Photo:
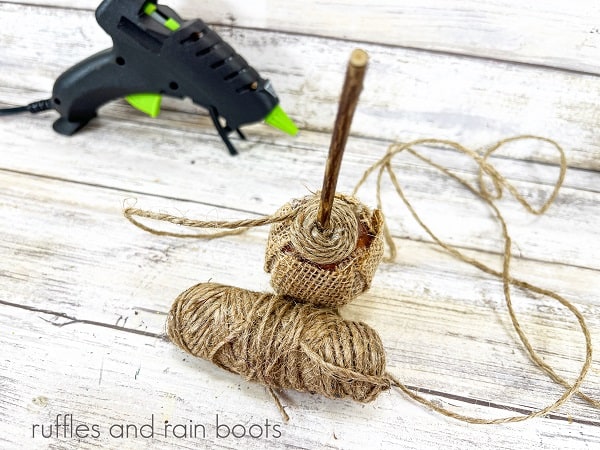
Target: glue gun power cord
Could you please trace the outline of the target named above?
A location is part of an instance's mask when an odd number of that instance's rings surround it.
[[[0,116],[4,116],[11,115],[28,112],[31,113],[38,113],[52,109],[53,109],[52,100],[48,99],[46,100],[36,101],[25,106],[8,108],[0,108]]]

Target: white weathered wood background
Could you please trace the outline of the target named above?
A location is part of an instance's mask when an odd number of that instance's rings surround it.
[[[153,121],[120,101],[109,104],[85,131],[69,139],[51,131],[55,113],[6,117],[0,119],[0,448],[450,448],[597,448],[600,444],[600,412],[577,399],[546,418],[505,426],[467,425],[432,413],[393,390],[367,405],[290,392],[283,399],[292,420],[285,425],[265,389],[184,354],[163,338],[165,315],[177,294],[198,281],[212,280],[255,290],[269,290],[269,276],[261,271],[267,229],[256,229],[242,236],[209,241],[191,241],[148,235],[130,225],[120,214],[125,200],[142,207],[202,218],[242,218],[271,213],[289,199],[319,188],[347,56],[357,46],[367,49],[372,61],[341,174],[340,191],[349,192],[361,172],[384,153],[389,143],[428,136],[455,139],[476,148],[513,134],[538,133],[555,139],[565,147],[570,165],[565,185],[557,201],[544,217],[529,217],[512,198],[501,202],[515,240],[515,275],[563,294],[586,315],[596,347],[600,347],[600,125],[600,3],[596,0],[525,2],[514,0],[381,0],[367,4],[359,0],[312,1],[208,1],[174,0],[168,4],[185,17],[201,17],[210,24],[276,86],[285,109],[298,121],[302,132],[293,140],[261,124],[247,128],[248,142],[235,141],[242,155],[230,158],[204,112],[187,102],[168,101],[162,115]],[[389,370],[442,405],[464,414],[491,417],[530,412],[557,399],[564,392],[529,362],[508,320],[499,282],[442,253],[416,226],[386,185],[386,213],[400,253],[397,263],[381,265],[370,292],[343,310],[343,315],[367,322],[379,331],[387,351]],[[71,65],[112,43],[93,19],[97,0],[0,0],[0,106],[20,105],[49,96],[55,78]],[[425,220],[451,243],[498,267],[501,248],[498,225],[469,193],[408,156],[398,161],[400,177]],[[515,307],[538,352],[571,380],[583,361],[583,340],[575,322],[565,309],[547,299],[515,290]],[[494,163],[531,201],[540,202],[548,195],[557,172],[556,159],[546,146],[509,147]],[[72,414],[76,424],[99,425],[101,438],[32,438],[33,424],[50,425],[58,414]],[[216,415],[228,425],[280,424],[281,437],[216,439],[214,425]],[[146,424],[153,414],[158,428],[154,439],[113,439],[108,435],[111,424]],[[206,425],[206,438],[166,438],[159,433],[165,422]],[[467,177],[476,172],[462,157],[441,148],[427,152]],[[600,399],[600,365],[595,360],[583,390]],[[363,191],[363,200],[373,203],[372,185]]]

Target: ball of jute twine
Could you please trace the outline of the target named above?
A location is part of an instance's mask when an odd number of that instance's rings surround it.
[[[511,276],[512,243],[506,222],[495,204],[505,189],[532,214],[543,214],[555,199],[564,180],[567,165],[564,151],[556,142],[542,137],[525,135],[502,140],[487,149],[482,155],[455,142],[435,139],[425,139],[390,146],[386,155],[367,170],[355,189],[354,194],[373,173],[377,173],[377,208],[382,210],[381,193],[383,175],[387,174],[397,193],[417,222],[434,241],[456,258],[502,280],[504,296],[511,322],[532,361],[554,381],[565,388],[564,393],[552,404],[526,415],[513,416],[497,419],[488,419],[465,416],[444,408],[421,396],[387,372],[381,378],[399,389],[414,400],[442,414],[465,422],[477,424],[491,424],[517,422],[545,415],[563,405],[575,394],[592,406],[600,407],[600,402],[591,398],[579,390],[590,368],[592,361],[592,347],[590,333],[583,316],[573,304],[556,293]],[[441,240],[422,220],[405,195],[392,166],[393,157],[403,152],[410,153],[461,184],[488,205],[501,226],[504,244],[502,271],[496,270]],[[585,340],[585,359],[574,382],[570,383],[555,372],[553,368],[539,356],[531,344],[516,315],[511,301],[511,286],[549,297],[559,302],[575,316]],[[540,208],[534,208],[506,178],[502,176],[488,160],[489,156],[508,143],[528,139],[538,140],[552,145],[560,154],[560,170],[558,178],[550,197]],[[293,209],[287,212],[254,220],[231,222],[214,222],[196,221],[127,207],[123,213],[135,225],[154,234],[184,237],[213,237],[242,232],[247,227],[277,223],[294,218],[298,211]],[[479,167],[478,185],[474,185],[415,151],[414,147],[421,145],[437,145],[462,153],[471,158]],[[184,320],[176,323],[183,329],[176,332],[186,336],[184,343],[183,348],[204,358],[205,353],[186,343],[188,339],[198,345],[204,338],[200,330],[205,328],[195,319],[205,315],[203,308],[215,302],[208,301],[201,288],[193,293],[199,295]],[[160,231],[141,223],[133,217],[141,217],[169,222],[199,228],[226,228],[230,230],[214,234],[192,235]],[[219,287],[220,299],[238,297],[248,304],[262,304],[269,294],[260,294],[229,287]],[[294,383],[280,382],[283,378],[274,379],[253,372],[249,375],[244,370],[235,372],[261,382],[269,387],[281,410],[285,414],[272,388],[295,388]],[[260,330],[263,336],[271,336],[253,348],[268,353],[271,346],[277,346],[277,328],[273,329],[262,323]],[[365,345],[360,336],[337,341],[337,352],[341,354],[353,354],[356,345]],[[390,251],[389,262],[396,258],[396,248],[388,229],[384,223],[383,232]],[[358,366],[345,367],[343,362],[334,359],[327,362],[357,373]],[[279,297],[278,307],[286,309],[283,305],[301,306],[285,298]],[[233,326],[240,327],[238,333],[257,333],[256,324],[244,332],[242,322]],[[296,321],[288,325],[302,329],[306,325],[296,314]],[[262,371],[271,361],[253,365],[253,370]],[[210,325],[221,328],[232,324],[215,321]],[[250,357],[242,352],[229,354],[242,359]],[[210,361],[219,349],[213,349],[208,353]],[[492,183],[494,190],[490,191],[485,184],[486,179]],[[238,300],[224,301],[230,308],[232,302],[237,304]],[[317,388],[309,388],[300,390],[320,392]],[[286,360],[286,367],[280,368],[285,372],[291,363]],[[310,379],[318,384],[323,382],[320,378]],[[318,342],[326,342],[328,337],[322,336]],[[182,304],[179,297],[174,306]],[[170,322],[169,329],[173,328],[175,322]],[[224,364],[225,369],[231,370],[231,366]],[[287,329],[288,333],[295,334],[293,330]],[[362,374],[371,377],[372,373]]]
[[[366,324],[344,320],[334,311],[328,308],[318,308],[308,304],[298,304],[276,295],[252,292],[242,289],[211,283],[203,283],[192,287],[179,295],[173,304],[167,322],[167,332],[172,341],[187,352],[210,361],[220,367],[266,386],[321,394],[329,398],[349,398],[359,402],[368,402],[376,398],[380,392],[390,388],[390,381],[385,378],[385,352],[378,334]]]

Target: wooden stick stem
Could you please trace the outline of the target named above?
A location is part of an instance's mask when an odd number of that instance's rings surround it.
[[[327,229],[329,225],[331,212],[335,195],[340,168],[352,121],[362,89],[368,62],[368,55],[364,50],[356,49],[352,52],[347,68],[346,76],[341,96],[329,151],[321,195],[321,200],[317,218],[317,222],[322,229]]]

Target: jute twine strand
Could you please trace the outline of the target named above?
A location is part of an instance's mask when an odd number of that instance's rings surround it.
[[[273,389],[279,387],[320,393],[329,397],[349,397],[359,401],[370,401],[380,392],[393,385],[414,400],[446,416],[473,424],[492,424],[518,422],[544,415],[558,408],[576,394],[593,406],[600,407],[600,403],[579,391],[592,363],[592,346],[589,330],[582,315],[573,304],[558,294],[511,276],[512,243],[505,220],[493,201],[501,198],[504,188],[532,214],[543,214],[554,201],[563,182],[567,166],[564,151],[556,142],[542,137],[526,135],[502,140],[488,149],[483,156],[452,141],[433,139],[424,139],[390,146],[386,155],[367,170],[355,189],[354,194],[376,170],[378,209],[382,209],[381,191],[384,173],[388,175],[396,191],[416,221],[435,242],[458,259],[502,280],[504,296],[512,324],[533,362],[566,390],[560,398],[550,405],[526,415],[492,419],[484,419],[462,415],[439,406],[414,392],[389,373],[378,374],[379,368],[373,372],[350,359],[367,348],[367,353],[379,355],[380,339],[367,325],[339,336],[337,329],[345,330],[349,326],[330,309],[297,304],[283,297],[254,293],[232,287],[197,285],[179,296],[174,305],[169,320],[169,334],[173,341],[189,352],[210,360],[221,367],[267,385],[283,415],[288,417]],[[467,255],[441,240],[422,220],[405,195],[392,166],[392,159],[405,150],[461,184],[490,206],[501,227],[504,241],[502,270],[498,271]],[[575,381],[571,384],[559,375],[535,351],[517,319],[511,300],[511,285],[555,299],[576,317],[585,339],[585,360]],[[513,185],[495,169],[487,158],[507,143],[528,139],[541,141],[553,145],[560,155],[560,173],[551,195],[541,207],[533,208]],[[240,233],[251,227],[282,222],[301,214],[298,208],[258,219],[239,221],[197,221],[127,207],[124,214],[133,224],[146,231],[159,235],[208,238]],[[414,150],[419,145],[444,146],[469,156],[479,167],[477,187]],[[224,228],[228,230],[210,234],[182,234],[156,230],[137,221],[134,216],[163,221],[195,228]],[[389,260],[394,260],[397,253],[391,234],[386,226],[384,233],[390,252]],[[228,324],[228,331],[216,330],[218,323]],[[494,187],[492,192],[484,185],[487,177]],[[208,307],[199,305],[198,298],[208,301]],[[321,320],[336,325],[321,327]],[[384,354],[375,357],[384,365]],[[359,360],[368,361],[370,357],[365,353]],[[316,345],[310,346],[305,343],[307,337]],[[327,317],[319,315],[317,311],[327,311]],[[307,333],[307,326],[318,326]],[[299,313],[293,308],[308,308]],[[358,394],[353,391],[359,385]],[[212,327],[206,324],[212,320]]]
[[[241,234],[252,228],[272,224],[296,217],[297,211],[292,210],[284,214],[265,216],[255,219],[248,219],[232,221],[211,221],[195,220],[163,213],[159,213],[140,209],[132,207],[128,207],[123,210],[124,215],[132,224],[141,229],[152,234],[160,236],[167,236],[180,238],[209,239]],[[220,229],[225,231],[219,231],[207,233],[178,233],[157,229],[144,224],[134,217],[139,217],[153,220],[160,221],[191,228],[210,229]]]
[[[247,229],[283,222],[290,220],[292,224],[289,235],[296,250],[301,256],[317,264],[326,264],[342,261],[354,251],[358,237],[358,220],[355,213],[346,203],[336,202],[332,210],[329,229],[320,229],[317,223],[317,215],[319,203],[319,199],[317,195],[306,198],[302,203],[297,202],[291,210],[284,212],[258,218],[232,221],[209,221],[197,220],[130,207],[124,209],[124,215],[135,226],[154,235],[184,238],[205,239],[217,238],[244,233]],[[140,222],[136,217],[154,220],[191,228],[223,230],[209,233],[179,233],[157,229]]]
[[[564,386],[566,390],[562,396],[551,405],[527,415],[488,420],[460,415],[439,406],[413,392],[394,377],[390,376],[395,386],[415,400],[444,415],[470,423],[483,424],[518,422],[531,418],[542,416],[566,403],[572,395],[576,394],[588,403],[596,407],[600,407],[600,402],[579,391],[592,363],[592,345],[590,333],[583,316],[573,304],[555,292],[541,288],[525,281],[510,276],[510,264],[512,256],[512,242],[505,219],[493,201],[502,198],[503,188],[507,189],[513,196],[528,212],[538,215],[543,214],[555,200],[565,177],[567,164],[563,149],[554,141],[546,138],[530,135],[522,135],[500,141],[488,149],[483,156],[455,142],[435,139],[424,139],[390,146],[386,156],[369,168],[357,185],[353,193],[355,195],[372,173],[378,170],[377,179],[377,198],[378,208],[382,209],[381,192],[383,173],[387,173],[397,193],[421,228],[439,245],[456,258],[502,280],[504,297],[512,324],[532,361],[545,372],[554,381]],[[501,225],[504,242],[502,271],[498,271],[477,260],[466,255],[453,246],[441,240],[422,220],[404,193],[391,163],[392,158],[404,151],[409,153],[463,185],[471,192],[489,205]],[[555,372],[553,368],[540,357],[534,349],[519,322],[513,307],[510,288],[511,285],[555,299],[566,308],[576,317],[585,339],[585,360],[574,383],[570,383]],[[560,156],[560,171],[552,193],[542,206],[535,208],[519,193],[517,189],[488,162],[488,157],[507,143],[530,139],[548,143],[555,147]],[[478,177],[479,189],[467,181],[414,150],[417,145],[433,145],[451,148],[472,158],[479,168]],[[397,254],[394,242],[387,226],[384,231],[390,254],[389,260],[394,260]],[[495,192],[489,192],[484,183],[484,175],[490,178],[493,184]]]

